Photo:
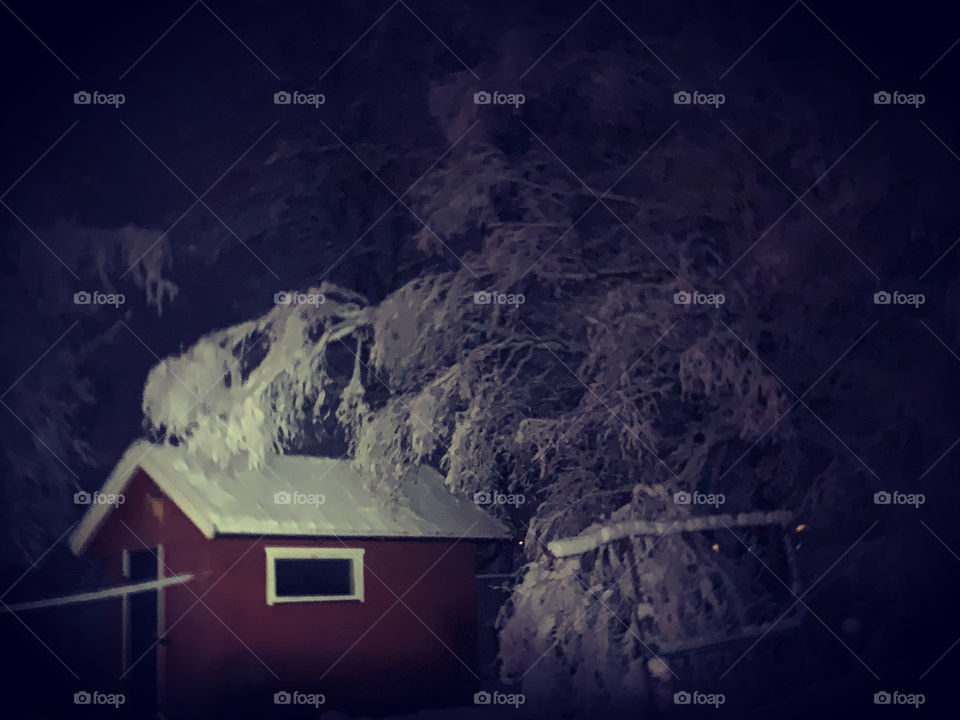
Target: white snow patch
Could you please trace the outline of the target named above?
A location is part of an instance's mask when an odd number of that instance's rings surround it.
[[[374,495],[356,467],[349,460],[291,455],[272,455],[260,467],[250,468],[246,462],[234,462],[225,467],[187,455],[185,448],[138,441],[131,446],[104,487],[105,492],[121,493],[137,467],[141,467],[205,534],[383,537],[486,538],[509,538],[510,530],[474,504],[455,497],[445,487],[442,475],[425,465],[411,470],[415,481],[403,483],[403,493],[398,500],[388,501]],[[109,512],[110,506],[93,504],[70,541],[75,553],[81,550]]]

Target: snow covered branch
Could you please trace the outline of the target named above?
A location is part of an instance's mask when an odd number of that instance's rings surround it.
[[[791,520],[792,513],[788,511],[758,511],[729,515],[704,515],[674,522],[634,520],[589,530],[577,536],[551,541],[548,545],[549,552],[556,557],[560,558],[579,555],[621,538],[639,535],[661,536],[673,533],[695,532],[730,527],[743,527],[774,524],[785,525]]]

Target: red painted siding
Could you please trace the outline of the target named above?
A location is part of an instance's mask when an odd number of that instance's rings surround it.
[[[166,676],[166,705],[202,709],[240,700],[258,705],[278,689],[325,694],[327,708],[419,706],[463,701],[477,684],[472,673],[476,644],[473,548],[470,543],[441,540],[349,539],[220,537],[208,540],[141,470],[128,486],[125,503],[110,515],[91,545],[90,553],[103,558],[119,580],[121,571],[121,549],[164,545],[166,576],[190,572],[200,575],[193,583],[163,590],[168,642],[160,652]],[[266,605],[266,546],[331,547],[362,547],[365,551],[365,601]]]

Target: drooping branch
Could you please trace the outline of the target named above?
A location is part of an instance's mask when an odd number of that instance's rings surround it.
[[[693,532],[733,527],[744,527],[775,524],[784,526],[789,523],[793,515],[790,511],[757,511],[732,515],[705,515],[672,522],[660,521],[633,520],[589,530],[577,536],[555,540],[548,543],[548,550],[554,556],[560,558],[583,554],[619,539],[639,535],[663,536],[674,533]]]

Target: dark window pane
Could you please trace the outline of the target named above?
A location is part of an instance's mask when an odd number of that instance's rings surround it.
[[[146,581],[158,579],[158,548],[144,548],[142,549],[128,551],[130,573],[129,578],[134,581]]]
[[[351,560],[346,558],[317,558],[299,559],[275,559],[276,597],[341,595],[348,596],[353,594]]]

